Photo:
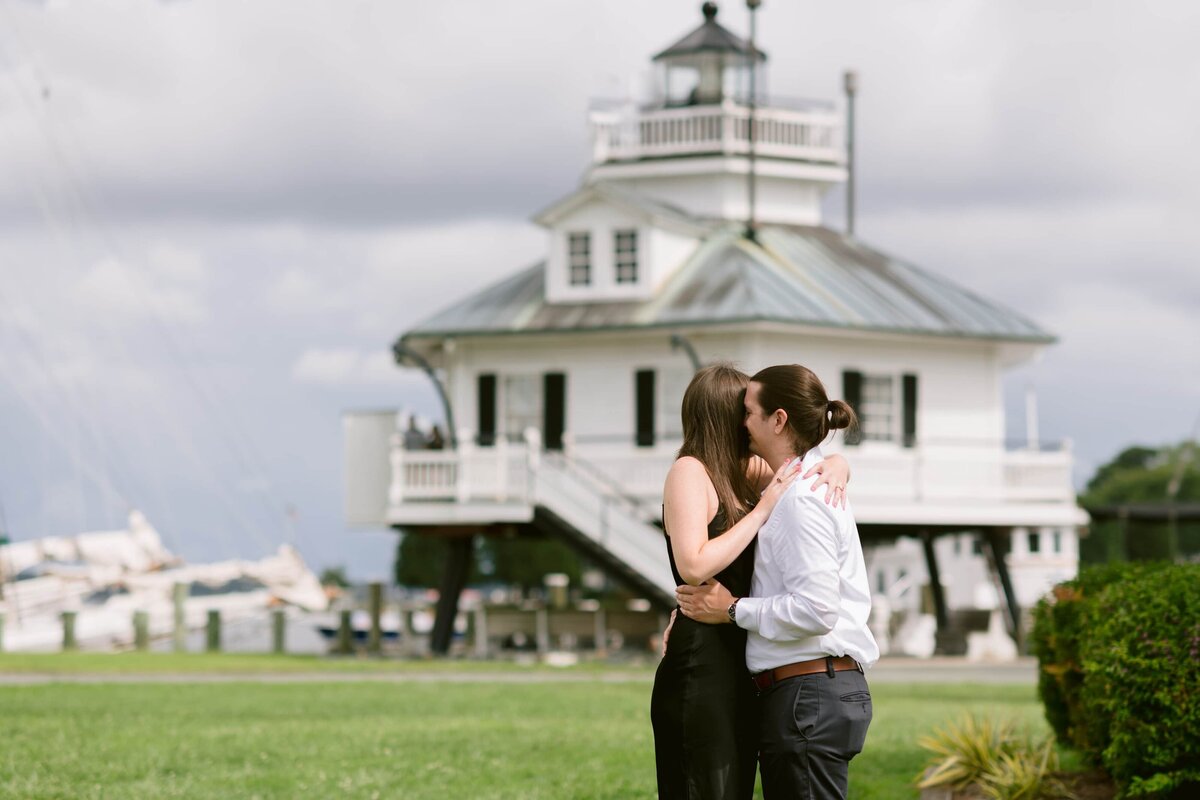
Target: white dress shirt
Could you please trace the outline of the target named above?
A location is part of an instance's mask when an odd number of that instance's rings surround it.
[[[817,476],[796,480],[758,532],[751,595],[737,601],[736,624],[749,631],[746,650],[747,667],[753,673],[829,655],[853,657],[866,669],[878,661],[879,649],[867,625],[871,604],[869,583],[856,525],[850,508],[843,509],[824,504],[824,491],[811,491]],[[802,473],[824,458],[819,448],[810,449],[803,458]]]

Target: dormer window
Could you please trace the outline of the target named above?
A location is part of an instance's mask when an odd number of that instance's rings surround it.
[[[591,267],[590,234],[585,232],[568,234],[568,257],[569,285],[574,286],[586,286],[591,284]]]
[[[637,230],[621,230],[614,233],[615,279],[617,284],[628,284],[637,283],[638,277]]]

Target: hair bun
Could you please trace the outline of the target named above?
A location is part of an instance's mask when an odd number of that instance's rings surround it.
[[[829,429],[843,429],[848,428],[857,423],[856,415],[850,406],[842,400],[835,400],[827,402],[827,410],[829,414]]]

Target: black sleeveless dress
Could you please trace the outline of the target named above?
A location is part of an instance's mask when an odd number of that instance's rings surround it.
[[[747,800],[753,796],[758,741],[757,702],[745,664],[746,630],[732,624],[710,625],[693,621],[679,613],[670,632],[667,651],[656,672],[651,702],[659,798],[695,800]],[[755,546],[753,541],[731,565],[714,577],[735,596],[747,596],[750,590]],[[707,528],[710,540],[727,528],[724,515],[720,511]],[[667,550],[676,584],[683,584],[677,568],[668,535]]]

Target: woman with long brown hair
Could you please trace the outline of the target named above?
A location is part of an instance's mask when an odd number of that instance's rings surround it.
[[[754,536],[799,473],[798,467],[786,463],[773,473],[763,460],[751,457],[744,423],[744,396],[749,377],[730,365],[718,364],[698,371],[686,390],[682,405],[683,444],[664,486],[664,522],[668,554],[676,583],[697,585],[714,580],[741,596],[749,592],[754,560]],[[655,679],[650,708],[655,738],[659,798],[751,798],[754,789],[758,727],[755,698],[745,665],[746,632],[734,625],[707,626],[681,616],[674,621]],[[843,497],[848,468],[844,459],[838,457],[808,473],[824,472],[816,483],[832,485],[828,500]]]
[[[799,797],[842,800],[848,796],[848,764],[863,748],[874,709],[865,673],[879,658],[879,649],[868,626],[872,594],[853,510],[824,505],[798,480],[776,504],[773,514],[756,539],[751,592],[744,593],[717,585],[676,588],[684,620],[747,632],[746,664],[758,693],[759,727],[757,741],[764,798]],[[821,445],[837,430],[856,426],[856,412],[842,400],[830,400],[818,376],[802,365],[781,365],[763,369],[751,378],[745,394],[745,419],[751,450],[773,467],[785,468],[798,458],[810,468],[822,459]]]

